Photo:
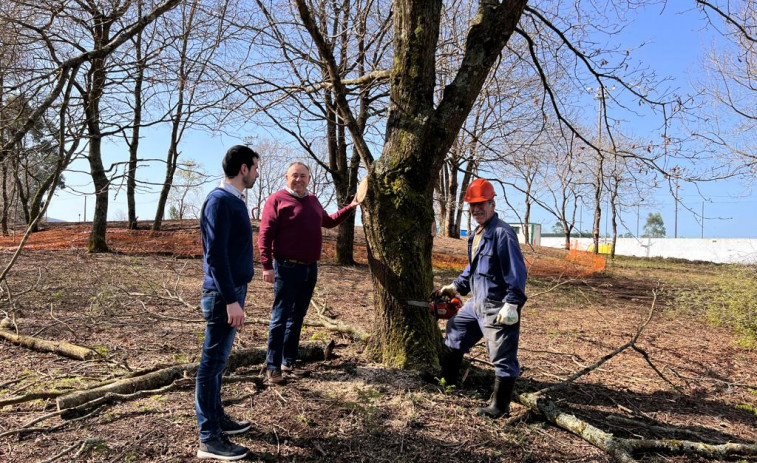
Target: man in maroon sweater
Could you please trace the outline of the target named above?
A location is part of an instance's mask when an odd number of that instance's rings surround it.
[[[308,193],[307,187],[310,180],[310,169],[302,162],[295,162],[288,168],[286,176],[287,187],[275,193],[267,200],[262,213],[258,241],[264,281],[274,284],[274,299],[268,337],[267,368],[266,378],[270,384],[285,384],[284,373],[288,376],[307,376],[309,372],[295,366],[302,324],[308,309],[317,278],[317,262],[321,257],[322,243],[321,227],[332,228],[337,226],[347,218],[349,213],[360,204],[354,199],[349,205],[330,215],[325,211],[315,195]]]

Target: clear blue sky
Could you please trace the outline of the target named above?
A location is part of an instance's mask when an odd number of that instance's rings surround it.
[[[644,200],[648,205],[622,212],[623,225],[619,225],[619,233],[624,234],[627,230],[636,235],[638,217],[639,231],[643,233],[643,226],[649,213],[660,213],[664,221],[668,237],[673,237],[677,227],[677,236],[690,238],[735,237],[757,237],[757,217],[753,212],[757,207],[757,194],[740,180],[733,179],[695,185],[681,183],[679,196],[683,204],[676,204],[666,184],[651,197]],[[701,76],[702,60],[707,50],[716,42],[723,40],[713,29],[705,30],[706,23],[701,12],[691,8],[693,1],[667,2],[667,8],[645,8],[618,37],[619,42],[632,49],[644,42],[648,44],[633,51],[634,59],[656,71],[659,77],[669,77],[673,79],[668,86],[683,94],[693,93],[693,80]],[[627,120],[621,130],[640,138],[654,138],[658,133],[659,119],[639,117]],[[550,231],[556,220],[546,212],[536,210],[533,221],[542,223],[542,230]],[[592,208],[583,207],[581,221],[583,230],[591,230]],[[606,214],[602,218],[601,232],[611,231]],[[595,104],[587,96],[587,105]],[[699,219],[704,209],[704,223]]]
[[[658,212],[662,214],[669,237],[673,236],[676,222],[679,237],[757,237],[757,219],[753,212],[757,206],[757,196],[737,180],[700,185],[698,190],[705,193],[711,201],[703,201],[695,188],[683,183],[679,193],[685,205],[679,205],[677,214],[674,200],[667,190],[659,190],[649,201],[651,205],[624,211],[622,218],[626,228],[621,225],[620,233],[636,233],[637,217],[641,229],[649,212]],[[632,48],[642,42],[650,42],[634,53],[638,61],[647,65],[661,76],[671,76],[674,80],[669,85],[684,92],[690,91],[690,78],[698,72],[705,49],[719,37],[712,32],[703,32],[704,23],[700,12],[693,10],[681,13],[668,2],[667,8],[646,9],[634,22],[626,28],[618,40]],[[220,158],[230,145],[243,142],[244,137],[252,135],[251,129],[237,131],[239,138],[227,135],[214,137],[204,133],[188,134],[181,147],[183,159],[194,159],[203,163],[208,173],[220,175]],[[84,199],[82,195],[64,191],[57,194],[48,211],[48,217],[62,220],[75,221],[84,219]],[[149,131],[142,143],[142,157],[164,158],[167,147],[166,133]],[[158,187],[154,187],[155,192],[141,194],[137,199],[137,210],[141,221],[153,219]],[[114,221],[127,215],[125,190],[117,192],[115,186],[111,191],[109,218]],[[88,193],[92,193],[91,178],[85,173],[67,172],[67,183],[77,189]],[[627,121],[627,130],[638,136],[651,138],[653,129],[643,117]],[[157,165],[139,172],[141,180],[162,181],[164,167]],[[531,221],[541,223],[544,231],[550,230],[556,219],[545,212],[536,210]],[[122,161],[126,156],[124,147],[106,143],[104,150],[112,160]],[[581,222],[583,229],[590,229],[592,210],[583,206]],[[87,200],[86,219],[91,220],[94,207],[94,197],[90,195]],[[74,170],[88,171],[88,163],[79,161],[72,166]],[[698,218],[703,206],[705,215],[704,228]],[[591,97],[587,95],[587,105],[594,105]],[[609,229],[603,218],[602,232]],[[515,220],[514,214],[506,214],[509,220]]]

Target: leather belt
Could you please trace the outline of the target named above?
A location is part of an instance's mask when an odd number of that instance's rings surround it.
[[[310,265],[316,262],[312,261],[314,262],[306,262],[293,259],[280,259],[284,262],[292,263],[296,264],[305,265]]]

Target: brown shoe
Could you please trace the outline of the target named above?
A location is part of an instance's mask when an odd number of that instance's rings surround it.
[[[281,370],[285,377],[292,377],[303,378],[308,377],[312,374],[309,370],[295,366],[282,365]]]
[[[272,370],[268,369],[266,372],[266,382],[270,385],[285,385],[287,382],[282,373],[281,369]]]

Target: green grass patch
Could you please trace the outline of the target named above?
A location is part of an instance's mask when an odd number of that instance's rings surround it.
[[[690,280],[688,287],[682,288],[668,288],[669,295],[673,298],[672,310],[703,318],[713,325],[727,327],[733,329],[739,336],[737,343],[742,347],[753,349],[757,348],[757,271],[754,267],[739,265],[725,265],[719,267],[720,272],[702,274],[694,279]]]

